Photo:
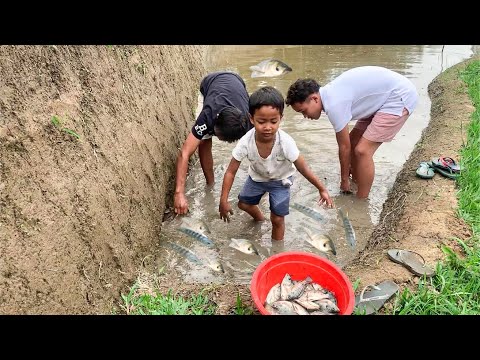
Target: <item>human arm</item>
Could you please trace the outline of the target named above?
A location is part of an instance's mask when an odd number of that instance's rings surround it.
[[[208,138],[201,141],[198,148],[199,152],[200,163],[206,180],[207,185],[213,185],[214,183],[213,159],[212,152],[212,138]]]
[[[322,206],[324,203],[327,207],[332,208],[333,206],[333,202],[329,195],[329,194],[325,186],[321,182],[315,175],[308,166],[303,156],[299,155],[296,161],[293,162],[297,170],[313,185],[319,190],[320,197],[319,202]]]
[[[223,180],[219,206],[220,218],[228,222],[230,221],[228,213],[233,214],[233,211],[228,201],[228,197],[237,171],[239,167],[241,162],[233,158],[232,158],[226,171]]]
[[[187,137],[187,138],[178,154],[176,166],[176,183],[175,188],[174,203],[175,213],[180,214],[186,214],[188,211],[188,202],[185,196],[185,185],[188,167],[188,163],[191,156],[196,150],[199,145],[201,140],[197,139],[191,132]]]
[[[351,192],[350,179],[351,153],[351,146],[348,128],[347,124],[343,129],[336,133],[336,138],[339,150],[339,157],[341,174],[341,178],[340,189],[346,192]]]

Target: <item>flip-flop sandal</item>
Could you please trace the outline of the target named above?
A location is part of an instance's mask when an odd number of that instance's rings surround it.
[[[431,161],[434,167],[442,169],[447,171],[451,173],[456,173],[454,174],[460,173],[461,170],[463,170],[459,164],[455,162],[455,160],[450,157],[440,157],[437,159],[432,159]]]
[[[460,165],[457,163],[456,163],[454,159],[450,157],[440,157],[438,160],[441,164],[449,169],[455,173],[459,173],[462,170]]]
[[[460,173],[455,173],[450,170],[446,170],[443,168],[439,166],[434,165],[433,161],[427,163],[434,171],[440,174],[445,177],[455,180],[458,178],[459,174]]]
[[[427,162],[421,162],[419,166],[416,171],[416,175],[421,178],[424,179],[430,179],[434,177],[435,173],[434,174],[434,170],[432,167],[431,168]]]
[[[387,253],[389,258],[394,262],[402,265],[408,269],[409,271],[418,276],[423,276],[430,277],[436,274],[434,270],[425,265],[425,260],[423,256],[413,251],[408,250],[394,249],[390,249]],[[420,257],[423,262],[422,263],[419,259]]]
[[[399,291],[398,285],[394,282],[390,280],[386,280],[376,285],[367,285],[362,291],[355,299],[355,306],[358,311],[362,314],[369,315],[374,313],[381,309],[386,302],[397,292]],[[372,288],[372,290],[367,290],[368,288]]]

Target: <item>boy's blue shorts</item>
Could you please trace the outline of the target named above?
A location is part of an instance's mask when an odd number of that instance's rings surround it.
[[[249,175],[238,197],[241,202],[251,205],[258,205],[263,195],[268,191],[269,195],[270,211],[278,216],[285,216],[289,214],[290,186],[286,186],[282,184],[282,180],[276,180],[265,182],[255,182]],[[293,184],[293,176],[288,178]]]

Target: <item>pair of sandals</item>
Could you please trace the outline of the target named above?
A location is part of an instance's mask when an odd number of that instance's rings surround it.
[[[462,169],[458,163],[454,159],[450,157],[440,157],[436,159],[433,159],[429,162],[421,162],[418,167],[416,171],[417,176],[424,179],[430,179],[434,177],[435,171],[446,177],[452,179],[456,179]]]
[[[386,280],[376,285],[367,285],[355,299],[355,306],[358,312],[361,314],[369,315],[375,313],[395,294],[399,291],[399,286],[394,282],[390,280]],[[413,251],[397,249],[390,249],[387,253],[388,257],[394,262],[402,265],[415,275],[425,277],[430,277],[434,275],[436,271],[425,265],[425,259],[419,254]]]

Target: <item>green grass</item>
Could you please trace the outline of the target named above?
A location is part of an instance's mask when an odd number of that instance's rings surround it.
[[[462,167],[464,168],[458,180],[460,188],[459,195],[459,213],[472,227],[474,234],[480,234],[480,135],[480,61],[476,61],[469,64],[460,76],[468,84],[468,92],[472,100],[475,110],[472,115],[470,124],[467,131],[467,143],[461,151]]]
[[[211,315],[215,313],[216,307],[212,304],[208,298],[201,293],[186,299],[180,296],[173,296],[170,290],[166,296],[158,293],[154,295],[137,293],[138,286],[136,282],[131,288],[128,295],[121,294],[123,302],[121,306],[127,315]]]
[[[234,311],[235,315],[253,315],[254,313],[254,311],[251,307],[247,306],[243,303],[239,294],[237,294],[236,305],[235,309]]]
[[[438,263],[436,269],[436,275],[429,279],[422,279],[419,284],[418,289],[413,293],[407,288],[400,294],[396,300],[392,314],[403,315],[413,315],[417,314],[426,315],[457,315],[480,314],[480,249],[474,246],[470,248],[459,239],[456,240],[463,245],[466,252],[466,256],[461,258],[449,248],[444,246],[442,249],[447,256],[444,264]]]
[[[71,136],[76,138],[77,140],[80,139],[80,135],[78,134],[74,131],[66,127],[63,127],[61,119],[58,116],[54,115],[53,115],[51,119],[51,122],[53,126],[63,131]]]
[[[458,195],[458,214],[472,227],[473,237],[464,241],[456,239],[463,249],[465,256],[461,257],[445,245],[441,248],[446,255],[445,263],[437,263],[435,276],[429,279],[422,279],[414,292],[406,288],[396,299],[392,314],[403,315],[409,314],[424,315],[456,314],[454,315],[480,314],[480,210],[480,61],[473,61],[458,75],[466,84],[475,109],[472,115],[467,131],[467,142],[460,150],[462,171],[457,181],[459,188]]]

